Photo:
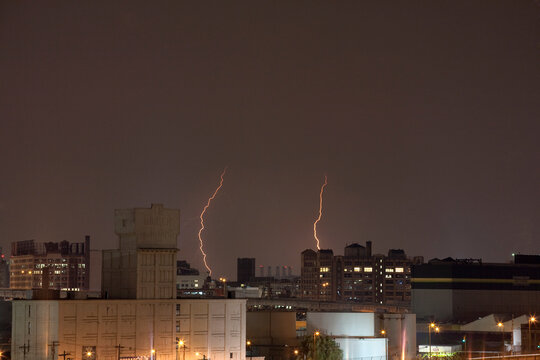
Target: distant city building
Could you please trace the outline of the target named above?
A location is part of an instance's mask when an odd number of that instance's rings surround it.
[[[258,277],[272,277],[276,279],[280,279],[293,278],[296,276],[293,273],[293,267],[289,265],[276,265],[275,268],[275,273],[272,273],[272,266],[268,266],[267,268],[267,272],[265,275],[265,267],[262,265],[258,265]]]
[[[457,259],[447,258],[442,260],[434,259],[425,264],[416,265],[412,267],[412,310],[419,319],[458,322],[470,321],[491,314],[540,314],[540,256],[515,255],[513,263],[484,263],[479,259]]]
[[[199,290],[203,288],[206,278],[206,276],[200,274],[199,270],[192,268],[187,261],[182,260],[177,262],[177,268],[176,285],[178,290],[195,289]]]
[[[374,303],[409,307],[411,298],[410,269],[413,262],[421,262],[422,258],[409,259],[403,250],[390,249],[387,255],[372,255],[372,244],[368,240],[365,247],[356,243],[346,246],[343,255],[334,255],[332,250],[324,249],[317,251],[307,249],[301,253],[301,276],[300,297],[304,299],[327,301],[349,301],[363,303]]]
[[[90,273],[90,237],[86,236],[84,242],[76,243],[71,243],[67,241],[39,243],[32,240],[19,241],[12,243],[12,254],[10,260],[10,289],[37,289],[47,287],[51,289],[77,291],[89,289]],[[44,286],[43,278],[48,278],[49,284]]]
[[[255,273],[255,258],[237,258],[237,281],[241,283],[246,283],[256,276]]]

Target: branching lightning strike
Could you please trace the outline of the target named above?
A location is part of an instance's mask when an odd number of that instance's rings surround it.
[[[316,241],[316,245],[318,250],[320,250],[320,241],[317,235],[317,224],[321,219],[322,215],[323,199],[323,194],[324,190],[328,183],[327,180],[327,176],[325,173],[324,178],[324,183],[321,187],[320,192],[319,198],[320,196],[319,213],[318,217],[315,221],[313,227],[314,233],[314,237]]]
[[[206,268],[208,271],[210,277],[213,272],[207,263],[206,259],[207,255],[203,249],[203,240],[201,234],[205,227],[204,224],[204,215],[206,211],[210,205],[211,201],[215,198],[220,189],[222,188],[225,174],[227,169],[226,166],[221,174],[219,186],[216,189],[212,195],[208,200],[200,215],[200,221],[201,227],[198,233],[198,237],[200,244],[200,250],[203,256],[203,261]]]

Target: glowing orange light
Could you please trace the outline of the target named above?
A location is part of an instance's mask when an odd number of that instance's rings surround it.
[[[325,174],[324,179],[324,183],[321,187],[320,192],[320,200],[319,213],[318,217],[314,223],[313,227],[314,231],[314,237],[316,241],[316,245],[318,250],[320,250],[320,241],[318,237],[317,236],[317,224],[321,219],[322,215],[323,197],[324,188],[326,187],[327,183],[327,177]]]
[[[200,250],[203,256],[203,261],[205,266],[209,273],[209,276],[211,276],[212,272],[211,268],[208,265],[206,259],[207,256],[203,249],[203,241],[201,235],[201,234],[205,227],[204,224],[204,219],[203,217],[211,202],[215,197],[223,185],[224,176],[226,172],[227,168],[226,166],[225,168],[221,174],[219,186],[216,189],[213,194],[208,200],[200,215],[200,221],[201,227],[198,233],[198,237],[200,242]]]

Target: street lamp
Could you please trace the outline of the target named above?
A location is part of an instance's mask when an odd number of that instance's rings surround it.
[[[318,330],[314,332],[313,337],[313,359],[316,360],[317,360],[316,345],[316,336],[317,338],[320,334],[320,332]]]
[[[504,344],[504,324],[502,322],[498,322],[497,325],[501,331],[502,346],[501,355],[502,357],[504,354],[505,349]]]
[[[151,349],[151,356],[153,360],[156,360],[157,356],[156,355],[156,351],[155,349]]]
[[[386,332],[383,328],[380,332],[383,337],[386,335]]]
[[[252,356],[252,350],[251,346],[252,344],[250,340],[247,340],[246,343],[247,348],[249,351],[249,358],[253,357]]]
[[[437,327],[435,323],[431,322],[428,327],[429,341],[429,359],[431,360],[432,354],[431,349],[432,351],[431,344],[431,334],[432,330],[436,332],[437,334],[440,330],[438,326]]]
[[[182,360],[185,360],[185,352],[186,348],[185,343],[181,338],[178,342],[178,347],[183,349],[183,356]]]
[[[532,345],[531,328],[531,323],[535,323],[536,321],[536,319],[534,315],[533,315],[531,316],[530,316],[528,321],[529,333],[528,335],[529,339],[529,352],[532,352]]]

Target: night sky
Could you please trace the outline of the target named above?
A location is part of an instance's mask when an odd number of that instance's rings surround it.
[[[512,252],[540,253],[540,9],[539,1],[438,1],[334,2],[300,1],[263,2],[53,1],[24,2],[0,1],[0,246],[9,251],[11,241],[30,239],[41,241],[81,241],[90,234],[95,249],[116,247],[113,220],[114,208],[149,207],[152,202],[181,210],[180,256],[202,270],[197,237],[199,213],[219,182],[220,172],[229,165],[223,187],[206,214],[206,251],[215,276],[236,277],[236,257],[255,257],[258,264],[299,266],[301,250],[315,247],[312,225],[318,214],[319,190],[326,172],[328,176],[323,215],[317,229],[322,246],[341,254],[346,243],[372,241],[375,253],[386,253],[389,248],[404,248],[409,256],[482,258],[486,261],[510,261]]]

